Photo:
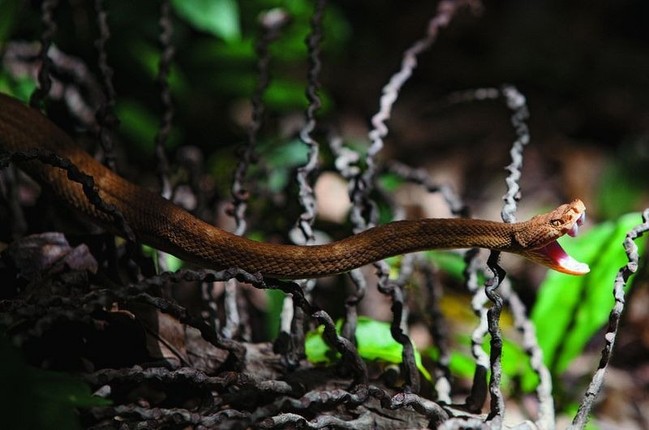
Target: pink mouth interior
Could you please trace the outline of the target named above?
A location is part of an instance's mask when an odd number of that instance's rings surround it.
[[[558,242],[554,241],[537,251],[550,263],[552,268],[563,273],[575,275],[582,275],[588,273],[590,270],[588,265],[580,262],[568,255]]]

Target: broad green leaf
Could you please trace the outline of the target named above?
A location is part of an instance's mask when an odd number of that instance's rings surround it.
[[[30,77],[21,77],[17,78],[12,76],[0,69],[0,92],[11,95],[20,100],[27,102],[33,92],[36,88],[36,81]]]
[[[167,265],[168,270],[174,272],[184,268],[184,261],[178,258],[173,255],[165,253],[165,261]]]
[[[81,428],[76,408],[110,405],[110,401],[92,395],[89,386],[82,381],[64,373],[42,370],[26,365],[22,360],[19,353],[11,344],[7,338],[0,334],[0,356],[2,360],[0,371],[0,414],[2,418],[2,428],[13,429],[76,429]]]
[[[286,294],[280,290],[272,289],[268,289],[263,291],[265,291],[268,302],[266,317],[266,335],[268,340],[275,339],[279,332],[281,314]]]
[[[450,361],[449,366],[451,373],[455,376],[468,379],[472,377],[476,367],[475,361],[469,353],[463,353],[456,351],[451,351],[450,356]],[[423,353],[427,355],[431,360],[435,361],[439,359],[439,349],[432,347],[424,349]]]
[[[542,284],[537,301],[532,311],[532,319],[535,325],[540,345],[543,350],[545,363],[549,364],[553,373],[559,373],[565,370],[573,359],[580,353],[596,331],[605,324],[614,303],[612,291],[614,281],[620,267],[624,266],[627,260],[622,244],[626,234],[630,229],[641,223],[640,213],[632,213],[618,219],[601,224],[577,238],[569,238],[561,245],[578,260],[589,264],[591,271],[588,275],[577,277],[550,271]],[[645,240],[640,238],[636,243],[643,253]]]
[[[531,368],[530,361],[524,350],[517,344],[505,338],[504,337],[501,362],[503,371],[504,385],[509,386],[509,381],[518,380],[521,375],[526,376],[528,384],[523,387],[526,392],[532,391],[538,383],[538,378]],[[467,349],[471,346],[471,338],[467,335],[458,335],[456,341],[459,346],[464,346],[459,350],[451,350],[449,367],[452,374],[458,377],[469,379],[473,377],[476,367],[476,362]],[[430,347],[423,352],[435,361],[439,359],[439,351],[435,348]],[[488,355],[490,351],[490,343],[489,338],[486,338],[482,347]]]
[[[370,360],[377,360],[392,363],[402,363],[402,345],[395,341],[391,335],[389,323],[373,320],[367,317],[359,317],[356,333],[357,345],[359,354],[363,359]],[[313,363],[327,363],[331,362],[331,351],[322,338],[323,326],[317,330],[308,333],[305,344],[307,359]],[[431,380],[432,378],[429,372],[423,366],[419,352],[415,351],[415,359],[417,367],[427,380]],[[337,324],[337,331],[340,330],[342,322],[340,320]]]
[[[173,0],[172,4],[177,14],[191,24],[195,29],[207,32],[226,41],[239,39],[241,34],[239,14],[239,8],[236,0]]]
[[[529,356],[519,342],[519,340],[511,340],[511,334],[513,331],[513,316],[505,311],[501,314],[500,321],[500,325],[502,332],[502,338],[503,342],[501,359],[502,375],[505,380],[505,385],[509,385],[509,381],[518,381],[523,377],[527,383],[523,388],[525,392],[531,392],[538,383],[538,377],[532,369]],[[472,377],[475,371],[476,363],[474,357],[470,354],[471,338],[468,334],[458,334],[456,337],[456,343],[464,348],[451,352],[450,370],[453,374],[464,377]],[[486,335],[482,347],[487,354],[490,354],[491,348],[491,339]]]
[[[171,272],[175,272],[183,268],[185,264],[184,261],[168,253],[164,253],[164,257],[167,270]],[[159,273],[160,270],[157,264],[158,253],[163,251],[159,251],[154,248],[147,245],[142,245],[142,251],[144,255],[149,257],[153,259],[156,264],[156,269]]]

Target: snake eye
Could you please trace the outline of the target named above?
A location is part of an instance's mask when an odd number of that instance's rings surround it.
[[[562,224],[561,220],[557,219],[552,219],[550,222],[553,227],[558,227]]]

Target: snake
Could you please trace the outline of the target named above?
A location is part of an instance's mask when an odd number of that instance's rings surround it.
[[[525,221],[508,223],[470,218],[429,218],[388,222],[330,243],[309,246],[262,242],[239,236],[205,222],[152,191],[128,181],[96,160],[40,111],[10,96],[0,93],[0,151],[9,154],[31,151],[44,151],[68,160],[81,172],[93,178],[95,192],[103,202],[117,210],[112,213],[99,208],[89,200],[81,184],[70,180],[64,169],[34,159],[18,161],[17,165],[58,199],[94,223],[117,235],[124,233],[117,225],[117,211],[132,231],[137,241],[173,255],[187,262],[213,270],[237,268],[271,278],[288,279],[316,278],[343,273],[392,256],[426,250],[480,248],[515,254],[559,272],[575,275],[588,273],[589,267],[566,253],[556,240],[565,235],[575,236],[585,217],[585,204],[578,198],[549,212],[535,216]]]

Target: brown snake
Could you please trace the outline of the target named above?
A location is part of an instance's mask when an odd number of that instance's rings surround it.
[[[391,222],[329,244],[312,246],[285,245],[257,242],[227,232],[202,221],[160,196],[125,180],[105,167],[76,145],[69,136],[38,111],[9,96],[0,94],[0,151],[13,152],[35,149],[50,151],[68,159],[81,171],[94,178],[96,190],[103,201],[117,208],[140,241],[201,266],[216,270],[233,267],[275,278],[296,279],[319,277],[340,273],[392,256],[422,250],[478,247],[517,254],[561,272],[578,275],[589,272],[588,266],[571,259],[555,240],[567,233],[574,235],[583,219],[585,208],[580,200],[565,204],[548,213],[536,216],[527,221],[510,224],[476,219],[427,219]],[[24,161],[19,166],[63,201],[89,218],[95,223],[117,233],[113,216],[99,210],[89,202],[80,184],[69,181],[64,170],[36,161]]]

